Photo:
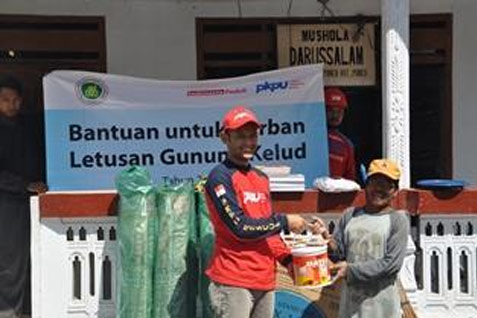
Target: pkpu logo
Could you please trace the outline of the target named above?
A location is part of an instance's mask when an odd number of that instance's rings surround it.
[[[256,88],[256,92],[257,94],[264,91],[269,91],[273,93],[274,91],[279,90],[283,90],[287,89],[288,85],[288,81],[271,82],[265,81],[266,82],[257,84]]]
[[[76,87],[76,91],[79,99],[88,104],[98,104],[104,101],[105,97],[106,97],[108,92],[107,87],[103,81],[95,78],[84,78],[77,82]]]
[[[260,83],[256,85],[256,92],[257,94],[263,92],[269,91],[272,93],[279,90],[294,89],[296,89],[301,87],[305,84],[303,82],[299,80],[293,79],[294,80],[287,81],[283,81],[271,82],[265,81],[264,83]]]

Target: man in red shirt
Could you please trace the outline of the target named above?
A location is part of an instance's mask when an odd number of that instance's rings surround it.
[[[330,177],[335,178],[343,178],[351,180],[356,180],[356,172],[354,152],[354,147],[351,141],[337,129],[343,120],[345,111],[348,105],[347,98],[343,91],[338,88],[333,87],[325,88],[325,99],[328,130],[329,163]]]
[[[227,148],[227,159],[218,165],[210,172],[205,187],[207,204],[216,236],[213,254],[206,272],[211,281],[209,292],[215,317],[226,318],[273,318],[276,260],[288,268],[291,264],[291,253],[278,234],[283,230],[287,230],[300,233],[305,230],[307,223],[301,216],[272,213],[272,208],[268,177],[249,163],[257,148],[260,123],[254,113],[247,108],[238,106],[227,112],[223,119],[220,138]]]

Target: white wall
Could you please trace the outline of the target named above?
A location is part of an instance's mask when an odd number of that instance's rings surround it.
[[[454,44],[453,59],[453,133],[454,152],[453,155],[454,167],[453,171],[456,178],[460,178],[471,181],[477,187],[477,64],[476,60],[477,54],[477,36],[475,31],[477,26],[477,21],[476,17],[477,9],[477,1],[473,0],[454,0],[454,7],[453,40]]]
[[[0,14],[84,15],[100,15],[106,17],[108,71],[112,73],[163,79],[196,79],[195,17],[238,17],[238,0],[37,0],[0,0]],[[463,178],[477,184],[477,142],[477,128],[474,128],[477,120],[477,106],[473,105],[477,98],[477,81],[473,79],[477,69],[477,65],[474,61],[477,54],[477,40],[474,31],[477,27],[477,0],[411,0],[411,13],[425,13],[452,12],[454,21],[453,100],[454,112],[453,121],[454,171],[455,177]],[[242,17],[287,16],[289,0],[241,0]],[[380,15],[380,0],[330,0],[329,6],[337,16],[358,14],[373,15]],[[320,16],[322,6],[315,0],[294,0],[291,9],[291,16]]]
[[[108,71],[112,73],[164,79],[194,79],[196,74],[195,17],[238,17],[238,9],[237,0],[0,0],[0,14],[80,15],[98,15],[106,17]],[[241,0],[242,17],[287,16],[289,0]],[[331,0],[330,6],[336,15],[352,15],[357,14],[378,15],[380,11],[380,0]],[[292,16],[312,16],[321,14],[321,5],[315,0],[294,0],[290,12]],[[419,0],[412,4],[416,11],[423,12],[427,6],[431,6],[430,12],[449,11],[448,0]]]

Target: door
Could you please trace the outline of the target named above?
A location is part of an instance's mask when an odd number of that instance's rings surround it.
[[[28,129],[32,130],[36,143],[39,147],[40,151],[35,161],[35,173],[38,180],[46,181],[43,105],[42,77],[53,70],[62,69],[106,72],[106,59],[104,17],[33,16],[17,15],[0,15],[0,74],[10,74],[21,80],[24,86],[24,100],[22,112],[25,116],[31,117],[33,123]],[[31,312],[30,279],[28,279],[27,293],[25,297],[24,312],[27,314]]]

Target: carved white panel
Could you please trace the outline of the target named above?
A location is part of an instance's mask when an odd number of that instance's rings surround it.
[[[383,93],[383,144],[384,156],[395,160],[400,166],[402,170],[402,174],[400,182],[401,187],[406,188],[410,186],[410,144],[409,139],[410,135],[409,112],[409,21],[409,0],[402,0],[398,1],[390,0],[381,0],[382,26],[382,65],[383,75],[382,79]]]

